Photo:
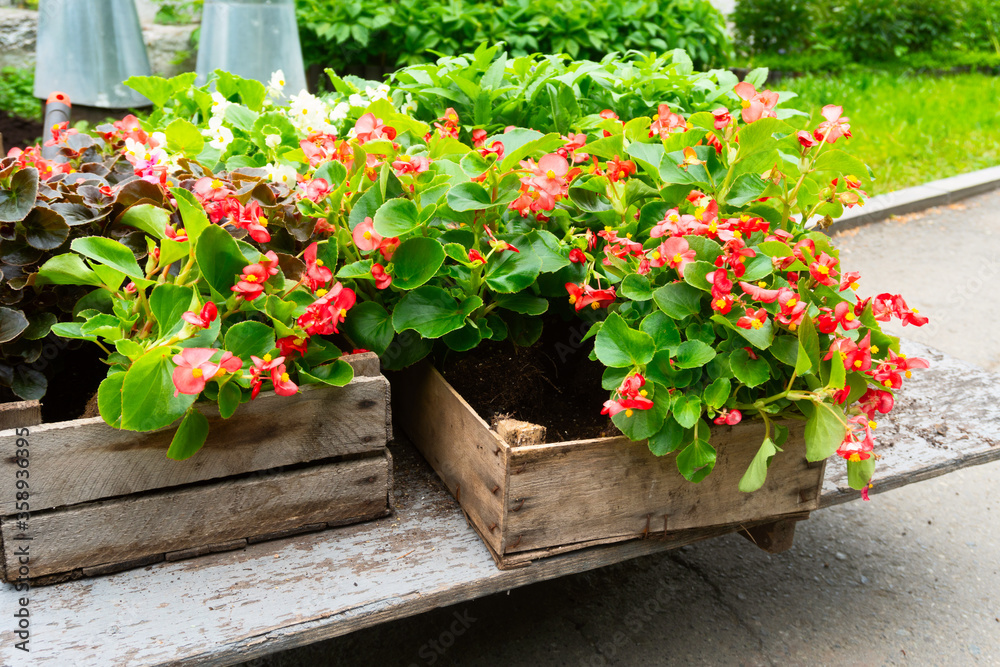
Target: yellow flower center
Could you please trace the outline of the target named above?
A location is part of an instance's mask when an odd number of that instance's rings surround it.
[[[910,378],[912,377],[912,373],[910,370],[906,370],[908,371],[905,371],[905,376],[906,378]]]
[[[852,462],[857,462],[861,461],[860,456],[857,452],[853,452],[849,457],[848,460]]]
[[[852,312],[848,312],[844,317],[845,320],[849,322],[855,320],[855,316]]]
[[[280,377],[280,382],[285,383],[289,381],[289,375],[287,372],[283,373],[282,373]]]
[[[754,319],[751,324],[752,328],[757,329],[761,329],[763,325],[759,320]]]
[[[793,307],[796,305],[797,301],[795,298],[791,298],[786,302],[786,306],[789,307]]]
[[[765,281],[759,281],[758,283],[758,287],[762,288],[766,288],[767,285]]]
[[[263,358],[264,363],[268,363],[272,360],[272,356],[269,354],[265,354]]]
[[[216,178],[211,181],[210,186],[211,189],[221,189],[223,186],[222,182],[218,179]]]
[[[592,302],[591,305],[592,309],[595,310],[599,309],[600,306],[598,302]]]
[[[708,228],[710,233],[715,233],[717,230],[717,226],[715,221],[714,221],[710,223],[709,228]]]
[[[571,304],[575,304],[577,300],[577,296],[575,295],[570,295],[569,298],[569,303]]]
[[[749,100],[743,100],[741,103],[741,108],[745,109],[750,108],[751,104]]]
[[[862,361],[860,360],[855,360],[854,365],[856,368],[860,368],[862,365]]]
[[[268,219],[264,216],[259,216],[258,219],[258,224],[259,224],[266,227],[268,224]]]
[[[297,338],[293,339],[293,344],[296,345],[301,345],[305,342],[304,339],[300,338]]]
[[[877,423],[875,421],[871,420],[869,420],[868,424],[869,428],[874,429],[878,428],[877,427]]]
[[[673,263],[677,263],[679,264],[682,260],[681,255],[679,254],[675,254],[672,260]]]
[[[852,290],[857,290],[859,286],[857,282],[851,282],[850,285],[849,285]]]
[[[363,234],[363,238],[367,240],[369,240],[373,237],[372,236],[371,232],[365,231]]]
[[[342,318],[346,317],[347,311],[346,309],[342,308],[339,312],[340,317]]]
[[[652,254],[653,259],[659,260],[662,256],[660,252],[655,250]]]
[[[873,345],[870,348],[871,353],[876,354],[879,352],[879,348],[877,346]]]
[[[738,238],[736,239],[742,238],[742,234],[739,230],[735,230],[733,233],[734,238]]]
[[[324,266],[324,264],[323,260],[319,259],[317,259],[315,263],[318,266]]]
[[[551,179],[555,178],[555,175],[554,171],[550,169],[546,173],[547,178]]]
[[[721,308],[725,307],[726,303],[727,302],[723,299],[717,299],[716,304],[717,308],[721,309]]]
[[[322,288],[316,291],[317,296],[321,297],[328,293],[328,289]]]
[[[192,371],[192,376],[198,378],[202,377],[203,376],[203,372],[201,368],[194,368]]]
[[[647,396],[648,395],[648,391],[644,389],[642,390],[640,390],[639,394],[643,397]]]
[[[887,379],[888,380],[884,380],[882,384],[887,388],[892,386],[892,382],[891,381]]]
[[[252,283],[257,282],[258,279],[256,275],[248,275],[250,276],[246,276],[245,280],[248,282]]]
[[[826,275],[829,273],[829,267],[828,267],[824,265],[819,265],[817,268],[817,272]]]
[[[625,412],[626,417],[631,417],[633,414],[633,410],[631,409],[627,409]]]

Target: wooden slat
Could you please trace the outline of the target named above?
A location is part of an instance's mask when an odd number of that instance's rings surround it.
[[[753,493],[741,493],[737,485],[764,438],[764,424],[751,423],[713,429],[712,442],[718,457],[715,469],[704,481],[693,485],[678,473],[674,454],[654,457],[642,443],[634,443],[623,437],[512,448],[510,462],[511,470],[505,554],[600,540],[624,540],[661,532],[757,521],[786,513],[816,509],[823,468],[806,463],[802,422],[788,422],[791,432],[783,451],[774,457],[763,488]]]
[[[503,532],[503,507],[508,447],[430,364],[423,363],[391,377],[396,395],[404,398],[396,402],[396,418],[403,429],[431,464],[494,551],[500,551],[500,537]]]
[[[194,560],[159,564],[98,579],[75,581],[30,591],[32,608],[45,610],[39,627],[53,629],[37,645],[33,634],[30,654],[16,649],[11,641],[0,642],[0,664],[15,667],[103,667],[107,665],[230,665],[461,602],[574,573],[578,573],[673,548],[677,544],[651,538],[598,546],[544,559],[518,569],[498,570],[482,540],[471,528],[452,497],[410,445],[391,445],[399,506],[390,519],[248,546],[245,550],[205,556]],[[918,384],[908,383],[903,395],[919,392],[930,404],[962,397],[968,409],[958,420],[969,442],[960,441],[969,451],[996,441],[1000,419],[981,407],[1000,405],[1000,377],[964,364],[967,380],[976,383],[976,394],[933,382],[936,373],[953,362],[935,353],[935,365]],[[914,441],[909,448],[940,451],[960,457],[962,467],[984,461],[928,441]],[[0,586],[0,608],[15,610],[20,594],[12,586]],[[859,497],[856,491],[843,497],[835,485],[822,495],[823,505]],[[882,436],[879,447],[894,450],[892,437]],[[943,425],[957,428],[950,410]],[[705,531],[694,540],[722,534]],[[101,609],[101,614],[81,614],[85,609]],[[894,473],[906,476],[901,466]]]
[[[380,375],[381,371],[380,361],[378,355],[373,352],[366,352],[357,354],[345,355],[341,358],[353,367],[355,373],[355,377],[375,377]]]
[[[150,433],[113,430],[100,417],[32,427],[30,438],[31,507],[33,511],[164,488],[339,456],[380,451],[386,444],[385,420],[388,384],[385,378],[360,376],[343,388],[308,385],[295,397],[281,397],[269,392],[260,394],[256,400],[241,406],[233,419],[221,419],[214,405],[203,408],[210,421],[210,437],[204,448],[189,460],[177,462],[164,456],[174,432],[172,428]],[[16,461],[11,457],[0,459],[0,516],[14,514]],[[0,446],[8,448],[16,436],[14,430],[0,431]]]
[[[870,494],[876,494],[963,468],[1000,459],[1000,377],[921,344],[903,340],[902,349],[908,356],[926,358],[932,363],[930,369],[914,371],[897,396],[894,410],[888,415],[878,417],[874,434],[876,442],[875,452],[881,457],[877,463]],[[850,488],[847,482],[846,466],[839,460],[831,460],[824,486],[822,507],[858,499],[859,492]]]
[[[9,403],[0,403],[0,431],[34,426],[42,422],[39,401],[34,400],[30,401],[21,401]]]
[[[388,466],[386,457],[379,456],[333,463],[293,471],[253,477],[88,504],[36,514],[30,519],[31,578],[121,562],[207,545],[213,545],[310,524],[352,522],[382,516],[387,512]],[[8,538],[17,531],[13,519],[2,519],[6,571],[17,572],[16,546],[25,544]]]

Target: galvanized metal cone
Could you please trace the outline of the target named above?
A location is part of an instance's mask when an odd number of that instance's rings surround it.
[[[293,0],[204,0],[197,64],[198,84],[204,84],[209,74],[218,68],[247,79],[253,79],[267,84],[275,71],[282,70],[285,80],[284,95],[294,95],[306,88],[306,80]]]
[[[133,0],[40,0],[36,52],[34,95],[43,100],[56,90],[66,93],[74,104],[107,109],[121,109],[149,106],[150,101],[122,83],[131,76],[149,76],[151,72],[139,20]]]

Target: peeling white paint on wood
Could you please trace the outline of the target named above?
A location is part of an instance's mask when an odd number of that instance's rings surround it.
[[[638,540],[552,557],[520,569],[500,571],[450,495],[408,445],[394,445],[397,515],[372,522],[278,541],[251,545],[242,551],[214,554],[186,561],[167,562],[109,576],[31,590],[31,654],[15,650],[8,629],[0,649],[0,664],[7,666],[222,665],[348,633],[364,627],[508,589],[680,546],[685,541]],[[880,449],[884,456],[873,493],[950,470],[1000,458],[1000,378],[921,346],[907,344],[905,352],[931,359],[933,369],[915,374],[899,399],[900,414],[879,423]],[[856,491],[843,491],[834,475],[841,467],[833,461],[822,503],[828,505],[859,497]],[[21,595],[7,584],[0,589],[0,608],[6,616]],[[720,533],[691,531],[683,540],[690,542]]]

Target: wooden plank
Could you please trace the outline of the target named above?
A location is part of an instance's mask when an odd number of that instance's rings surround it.
[[[909,356],[927,358],[931,364],[931,369],[914,371],[897,396],[894,410],[888,415],[878,417],[874,433],[876,441],[875,453],[881,457],[877,464],[870,494],[875,494],[970,466],[1000,460],[1000,379],[997,375],[915,342],[903,340],[902,351]],[[857,499],[860,493],[847,485],[846,467],[841,460],[831,460],[825,480],[822,507]]]
[[[805,459],[802,422],[788,422],[791,433],[783,452],[774,457],[763,488],[753,493],[741,493],[737,486],[765,436],[763,424],[750,422],[733,427],[713,428],[712,442],[718,453],[717,464],[711,475],[697,485],[689,483],[677,470],[674,454],[656,458],[642,443],[634,443],[624,437],[511,448],[511,468],[505,554],[588,542],[632,539],[654,533],[758,521],[781,514],[816,509],[823,472],[822,466],[811,466]]]
[[[486,546],[470,527],[455,501],[409,444],[390,445],[396,461],[394,469],[399,506],[392,518],[247,547],[241,551],[204,556],[194,560],[167,562],[98,579],[75,581],[30,591],[32,608],[44,610],[33,629],[30,655],[14,648],[13,642],[0,642],[0,664],[15,667],[103,667],[107,665],[230,665],[475,598],[669,549],[672,545],[653,538],[585,549],[535,562],[528,567],[498,571]],[[990,448],[1000,421],[975,407],[982,404],[980,393],[958,392],[967,403],[966,416],[961,417],[963,446]],[[933,375],[951,362],[934,356],[935,367],[925,372],[919,394],[932,403],[952,397],[953,387],[937,388]],[[965,365],[970,380],[988,377],[986,398],[995,406],[998,377]],[[1,586],[0,609],[16,609],[20,594],[11,586]],[[823,505],[859,497],[856,492],[842,497],[835,486],[822,495]],[[917,441],[911,447],[941,450],[941,445]],[[963,467],[989,459],[961,457]],[[892,441],[883,434],[879,447],[887,449]],[[101,614],[81,614],[86,609],[101,609]],[[903,394],[916,393],[909,382]],[[943,450],[961,456],[960,450]]]
[[[42,422],[39,401],[34,400],[30,401],[21,401],[9,403],[0,403],[0,431],[34,426]]]
[[[472,522],[478,526],[485,540],[495,551],[500,552],[503,529],[503,508],[507,459],[509,447],[444,379],[436,369],[425,362],[390,378],[398,394],[406,393],[406,400],[397,401],[396,416],[399,424],[432,465]]]
[[[562,545],[530,551],[510,553],[496,559],[501,569],[512,569],[537,564],[540,560],[585,549],[589,550],[597,547],[630,544],[641,541],[654,543],[652,552],[659,551],[658,544],[668,544],[671,549],[705,539],[740,531],[751,530],[776,524],[780,521],[775,518],[767,518],[756,521],[656,533],[651,531],[647,536],[623,541],[620,537],[615,537],[591,540],[586,542]],[[810,513],[804,511],[782,515],[780,520],[797,521],[807,519]]]
[[[749,540],[762,550],[774,554],[786,551],[793,546],[795,527],[799,519],[784,518],[780,520],[742,529],[738,533]]]
[[[375,377],[381,375],[381,367],[378,355],[373,352],[366,352],[364,353],[345,355],[341,358],[353,367],[355,373],[355,377]]]
[[[100,417],[42,425],[30,430],[32,511],[176,486],[339,456],[377,452],[386,444],[385,418],[388,383],[383,377],[360,376],[343,388],[308,385],[296,397],[281,397],[270,392],[261,394],[255,401],[242,405],[234,419],[222,420],[214,406],[205,406],[211,427],[208,444],[190,460],[177,462],[166,458],[165,452],[173,435],[173,428],[146,434],[112,429]],[[0,460],[0,516],[14,514],[16,460],[9,457]],[[0,432],[0,446],[7,447],[16,436],[13,430]]]
[[[86,567],[95,567],[208,545],[214,545],[309,524],[365,520],[384,515],[387,510],[388,466],[386,457],[379,456],[333,463],[286,472],[224,481],[182,489],[85,504],[32,515],[30,526],[31,577],[36,578]],[[8,572],[17,572],[16,542],[4,539],[4,559]],[[3,518],[0,523],[5,536],[16,532],[15,521]]]

